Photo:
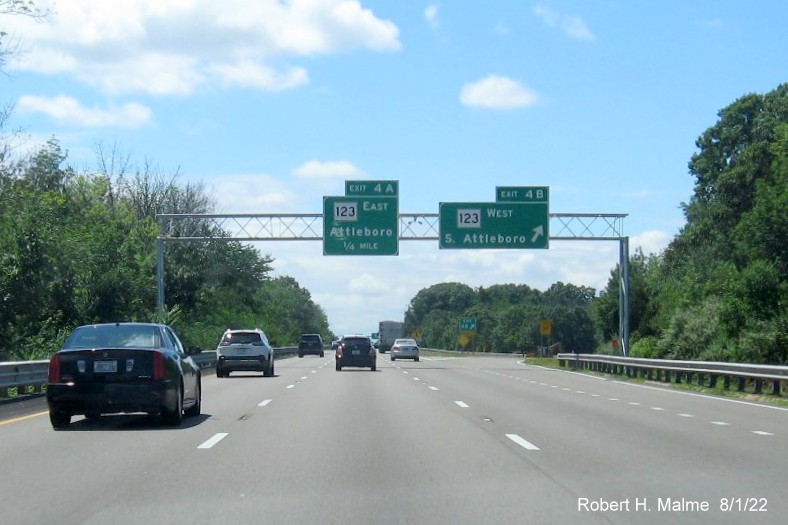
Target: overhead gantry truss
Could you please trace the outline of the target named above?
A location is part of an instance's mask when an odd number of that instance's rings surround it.
[[[195,241],[215,240],[264,241],[323,240],[323,214],[161,214],[156,216],[160,223],[162,234],[160,238],[167,241]],[[550,213],[550,240],[562,241],[571,240],[619,240],[624,237],[623,224],[626,214],[584,214]],[[418,240],[437,241],[439,237],[439,213],[399,213],[399,240]]]
[[[191,241],[284,241],[323,240],[323,214],[158,214],[157,218],[161,226],[161,235],[157,240],[157,308],[163,308],[165,303],[164,290],[164,246],[166,242]],[[629,356],[629,238],[624,235],[623,221],[627,214],[593,214],[549,213],[550,241],[618,241],[620,246],[619,259],[619,331],[623,355]],[[439,213],[400,213],[398,217],[399,227],[398,239],[405,241],[439,241]]]

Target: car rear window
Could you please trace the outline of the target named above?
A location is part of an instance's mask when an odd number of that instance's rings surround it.
[[[310,335],[306,334],[308,335],[303,335],[301,336],[301,340],[305,342],[319,342],[320,340],[320,336],[318,335]]]
[[[121,325],[102,325],[81,327],[77,329],[66,343],[64,348],[160,348],[162,345],[161,334],[155,326],[135,325]]]
[[[365,338],[347,338],[342,342],[346,349],[354,349],[369,350],[371,345],[370,344],[370,340]]]
[[[261,340],[260,334],[253,332],[232,332],[224,335],[223,339],[221,342],[222,345],[239,344],[251,344],[260,342]]]

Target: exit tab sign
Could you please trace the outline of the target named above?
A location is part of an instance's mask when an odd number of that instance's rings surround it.
[[[496,187],[496,202],[515,202],[538,203],[549,203],[549,186],[535,186],[513,187]]]
[[[398,180],[347,180],[345,183],[345,196],[398,197]]]

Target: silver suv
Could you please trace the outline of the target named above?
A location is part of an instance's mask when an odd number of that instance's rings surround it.
[[[216,350],[217,355],[216,372],[217,377],[228,377],[231,371],[262,371],[266,377],[274,376],[274,352],[265,333],[259,329],[238,329],[225,331]]]

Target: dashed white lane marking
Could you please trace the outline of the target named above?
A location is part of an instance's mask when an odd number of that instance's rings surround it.
[[[516,434],[506,434],[506,437],[515,443],[528,450],[541,450],[537,446],[531,443],[520,436]]]
[[[769,432],[757,430],[755,431],[750,431],[753,433],[758,435],[769,436],[773,436],[774,434]]]
[[[659,407],[651,407],[651,410],[658,411],[663,411],[666,409]]]
[[[295,387],[295,386],[296,385],[293,384],[289,385],[285,388],[290,389],[291,389]]]
[[[199,449],[210,449],[230,434],[226,433],[218,433],[197,447]]]
[[[305,380],[309,377],[306,376],[304,376],[300,378],[302,379],[300,380]]]
[[[438,388],[433,386],[429,386],[429,390],[430,389],[434,391],[438,391],[439,390]]]
[[[271,403],[272,401],[272,399],[266,399],[264,400],[257,405],[260,407],[264,407]]]
[[[455,401],[455,404],[462,408],[469,408],[469,405],[468,405],[462,401]]]
[[[731,424],[726,422],[720,421],[711,421],[710,423],[714,425],[721,426],[728,426]]]
[[[418,381],[420,381],[420,378],[416,377],[413,377],[413,380]]]
[[[695,416],[691,414],[683,413],[679,413],[678,416],[686,418],[694,418]]]
[[[628,402],[628,405],[635,406],[639,406],[642,404],[638,402]]]

